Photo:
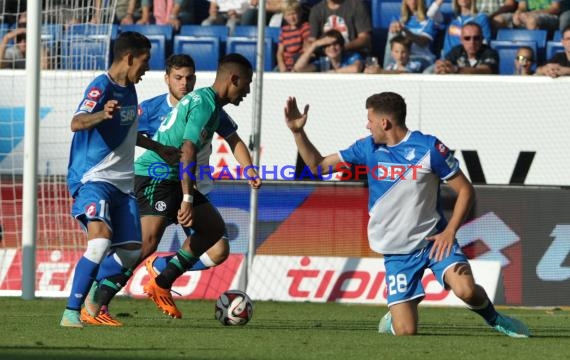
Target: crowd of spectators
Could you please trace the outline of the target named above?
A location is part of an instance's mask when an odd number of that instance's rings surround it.
[[[398,73],[469,74],[498,74],[500,57],[491,44],[499,30],[506,28],[535,30],[540,29],[546,30],[550,39],[559,30],[562,51],[547,59],[544,54],[522,44],[512,60],[515,74],[533,74],[557,77],[569,74],[570,48],[570,0],[440,0],[401,0],[400,12],[383,31],[386,44],[379,44],[373,34],[378,32],[377,24],[372,23],[369,2],[362,0],[266,0],[266,25],[282,28],[275,51],[274,72],[340,72],[377,74]],[[257,25],[259,0],[116,0],[115,25],[148,24],[171,25],[175,33],[184,25],[226,25],[229,37],[238,25]],[[25,9],[15,9],[15,17],[0,19],[1,23],[10,26],[10,30],[3,32],[0,44],[0,67],[5,68],[22,68],[25,63],[25,21],[17,19]],[[90,14],[80,14],[82,18],[98,24],[103,0],[42,0],[50,6],[60,8],[66,26],[78,21],[77,9],[88,8]],[[0,0],[0,4],[7,10],[14,3],[25,7],[25,1]],[[43,68],[50,69],[48,62],[41,62]],[[399,0],[372,0],[394,2]]]

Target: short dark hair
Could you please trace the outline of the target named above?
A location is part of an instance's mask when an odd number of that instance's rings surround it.
[[[178,69],[186,67],[193,68],[191,69],[195,70],[195,63],[192,57],[188,55],[184,54],[172,54],[167,58],[166,63],[166,74],[170,74],[171,70],[174,68]]]
[[[381,93],[375,94],[367,98],[366,103],[366,109],[371,109],[375,112],[380,113],[384,113],[392,116],[393,120],[400,126],[405,126],[407,107],[404,98],[399,94],[392,92],[383,92]]]
[[[130,31],[126,31],[119,34],[115,42],[113,50],[114,52],[114,61],[117,61],[123,58],[127,53],[131,53],[133,56],[137,57],[143,54],[151,49],[151,43],[147,37],[137,32]]]
[[[390,47],[391,49],[395,42],[396,43],[400,44],[410,51],[412,44],[411,40],[407,37],[402,35],[397,35],[391,39],[390,42]]]
[[[562,29],[561,34],[562,39],[563,37],[565,32],[570,31],[570,24],[568,25],[567,25]]]
[[[242,55],[237,53],[231,53],[224,56],[219,60],[218,67],[218,72],[222,68],[227,66],[229,64],[234,64],[238,66],[243,70],[253,72],[253,68],[251,62],[246,58]]]
[[[328,37],[332,37],[336,38],[336,42],[338,42],[344,49],[345,41],[345,40],[342,34],[338,30],[334,29],[329,29],[331,30],[326,31],[321,38]]]

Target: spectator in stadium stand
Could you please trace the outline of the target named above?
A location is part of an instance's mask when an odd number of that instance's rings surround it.
[[[562,35],[561,42],[564,48],[563,52],[556,53],[551,59],[549,59],[545,65],[538,67],[536,74],[541,75],[549,76],[555,78],[562,76],[570,76],[570,24],[562,31]]]
[[[509,25],[515,28],[525,28],[529,30],[543,29],[551,31],[558,29],[558,17],[561,9],[560,0],[552,0],[548,1],[542,0],[527,0],[525,1],[519,1],[517,9],[511,16]]]
[[[498,74],[499,57],[496,51],[483,43],[483,38],[481,28],[477,23],[469,23],[464,25],[461,31],[461,44],[452,48],[450,52],[446,54],[444,59],[437,60],[433,67],[426,69],[425,73],[435,72],[437,74]]]
[[[194,9],[193,0],[152,0],[152,15],[154,18],[156,24],[161,25],[172,25],[175,31],[179,31],[181,25],[194,24],[196,20]],[[150,0],[143,0],[142,7],[146,6],[150,6]]]
[[[286,24],[281,27],[276,57],[277,57],[277,67],[280,72],[288,72],[292,71],[295,62],[301,54],[308,39],[310,32],[310,28],[308,22],[302,22],[302,11],[301,6],[298,0],[285,0],[282,10]]]
[[[312,72],[357,73],[361,72],[363,68],[363,61],[362,57],[358,52],[346,51],[344,47],[344,37],[339,31],[332,29],[326,32],[321,38],[311,43],[303,52],[294,65],[293,72]],[[318,51],[323,48],[324,56],[317,57]]]
[[[456,239],[456,235],[475,199],[475,192],[472,185],[462,172],[452,152],[435,137],[407,129],[406,123],[407,106],[404,99],[398,94],[391,92],[385,92],[368,96],[365,103],[368,119],[366,126],[371,135],[359,140],[346,149],[323,157],[310,141],[304,129],[308,116],[309,105],[300,113],[295,97],[288,97],[284,111],[285,121],[292,133],[300,155],[315,175],[348,163],[368,168],[369,210],[368,239],[372,250],[383,255],[388,292],[387,297],[389,312],[382,317],[377,330],[381,333],[400,335],[416,335],[418,327],[418,305],[426,295],[421,281],[425,270],[429,268],[442,286],[449,289],[490,326],[499,332],[512,337],[527,337],[531,335],[525,324],[520,321],[498,313],[483,287],[476,284],[468,261]],[[449,222],[444,218],[439,208],[440,185],[444,180],[457,196]],[[378,164],[386,164],[386,171],[395,174],[388,167],[407,168],[418,165],[421,169],[415,176],[409,171],[395,181],[378,177]]]
[[[498,30],[498,29],[507,27],[510,18],[517,7],[517,2],[514,0],[477,0],[476,3],[477,9],[482,13],[486,14],[491,22],[491,26],[494,31]]]
[[[410,39],[412,45],[410,59],[422,62],[422,70],[432,64],[435,59],[435,55],[431,52],[430,47],[437,34],[437,30],[435,22],[427,16],[425,2],[424,0],[402,0],[401,14],[399,20],[394,20],[389,26],[383,65],[385,69],[391,61],[390,40],[397,35],[402,35]]]
[[[515,75],[527,76],[528,75],[534,75],[534,72],[533,68],[534,64],[534,52],[532,48],[528,46],[521,46],[517,51],[514,61],[515,71]]]
[[[371,47],[371,24],[370,15],[362,0],[323,0],[311,7],[309,16],[310,32],[309,43],[313,42],[322,37],[325,32],[332,29],[339,31],[343,36],[345,40],[345,51],[357,51],[364,55],[369,54]]]
[[[401,35],[397,35],[390,40],[391,50],[391,57],[394,61],[389,63],[385,69],[382,69],[377,62],[373,64],[367,64],[364,70],[364,73],[373,74],[390,74],[413,73],[421,73],[422,63],[414,60],[410,60],[411,45],[411,41],[407,38]]]
[[[0,69],[25,69],[26,55],[26,12],[22,12],[18,17],[17,27],[4,35],[0,43]],[[50,64],[49,53],[46,47],[42,45],[41,54],[41,69],[49,69],[51,68]]]
[[[240,25],[257,25],[258,9],[259,0],[249,0],[249,5],[247,10],[245,10],[241,17]],[[281,13],[283,5],[286,0],[267,0],[265,4],[266,16],[266,25],[273,26],[273,17]],[[280,23],[275,26],[280,27],[282,23]]]
[[[236,26],[240,23],[242,14],[246,11],[249,5],[248,0],[210,0],[209,17],[202,21],[202,26],[217,25],[226,25],[229,30],[229,35],[232,35]]]
[[[115,11],[115,24],[126,25],[136,24],[145,25],[151,23],[151,13],[149,4],[149,0],[117,0]]]
[[[479,24],[482,30],[483,40],[484,43],[488,44],[491,39],[492,33],[491,34],[492,29],[487,15],[478,11],[476,7],[475,0],[453,0],[452,5],[455,17],[446,28],[444,41],[443,54],[447,54],[453,47],[461,44],[461,29],[467,22],[474,22]]]

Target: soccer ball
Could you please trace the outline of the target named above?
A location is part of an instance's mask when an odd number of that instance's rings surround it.
[[[220,295],[216,302],[215,309],[215,318],[224,325],[244,325],[251,319],[253,312],[253,302],[245,292],[238,290],[228,290]]]

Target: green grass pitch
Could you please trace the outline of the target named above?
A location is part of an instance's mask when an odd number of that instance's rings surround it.
[[[377,334],[378,319],[387,311],[383,306],[301,303],[255,302],[253,320],[243,327],[224,327],[214,319],[214,303],[210,301],[177,301],[185,317],[176,321],[161,314],[150,300],[121,298],[114,300],[111,312],[126,325],[120,328],[90,326],[83,329],[60,328],[59,322],[65,303],[65,299],[41,299],[26,301],[16,298],[0,298],[0,359],[254,359],[343,359],[439,359],[516,359],[570,359],[570,311],[557,309],[499,309],[509,315],[514,315],[528,324],[534,336],[528,339],[512,339],[495,332],[484,324],[483,320],[466,309],[456,308],[421,307],[419,336],[412,337],[397,337]]]

